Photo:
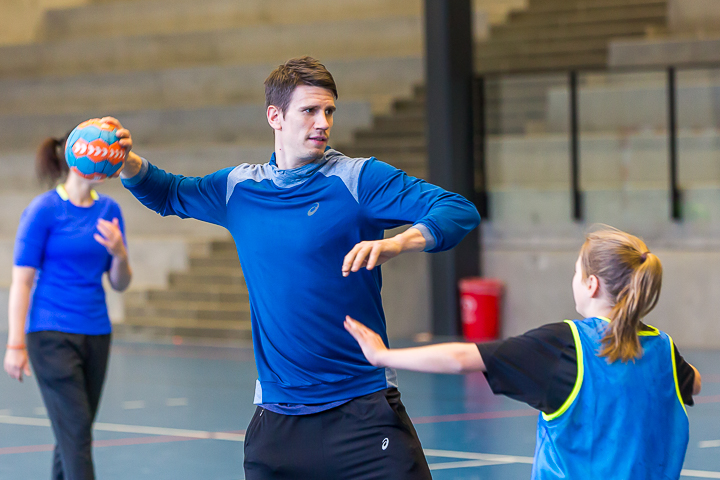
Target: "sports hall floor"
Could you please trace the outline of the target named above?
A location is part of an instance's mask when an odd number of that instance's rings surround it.
[[[243,434],[253,412],[252,399],[256,375],[251,348],[156,344],[115,341],[103,398],[96,423],[94,456],[98,478],[102,480],[238,480],[243,478]],[[482,375],[458,376],[400,372],[400,387],[404,401],[420,435],[435,479],[487,479],[500,480],[529,479],[535,439],[536,412],[520,403],[492,395]],[[49,478],[53,438],[34,378],[19,385],[4,374],[0,376],[0,480],[35,480]],[[683,349],[683,355],[703,373],[704,387],[695,407],[690,408],[691,431],[683,478],[720,478],[720,351]]]

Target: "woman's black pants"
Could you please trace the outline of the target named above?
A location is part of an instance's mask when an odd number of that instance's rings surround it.
[[[99,403],[108,363],[111,335],[92,335],[72,334],[54,331],[29,332],[26,341],[31,364],[39,386],[56,441],[52,470],[52,480],[95,480],[92,457],[92,426]]]

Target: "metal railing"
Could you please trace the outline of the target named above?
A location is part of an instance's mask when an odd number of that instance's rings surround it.
[[[617,68],[605,70],[591,69],[576,69],[557,72],[566,75],[569,94],[568,110],[569,126],[569,179],[572,219],[577,222],[583,221],[585,212],[584,193],[581,186],[580,149],[580,127],[579,122],[582,105],[578,98],[579,86],[578,76],[584,73],[608,73],[606,74],[664,72],[666,77],[667,107],[668,161],[669,178],[668,193],[670,204],[669,218],[676,223],[683,220],[683,194],[679,182],[677,72],[681,70],[699,70],[720,68],[720,64],[712,63],[660,67],[639,67]],[[486,123],[487,104],[486,87],[489,79],[501,77],[495,73],[482,76],[478,76],[475,81],[475,104],[474,127],[476,133],[475,160],[476,176],[480,178],[476,186],[476,204],[483,218],[490,218],[489,195],[487,184],[487,157],[488,129]],[[533,74],[525,72],[521,74],[501,75],[504,79],[516,75],[526,77]],[[548,71],[538,72],[539,75],[550,73]]]

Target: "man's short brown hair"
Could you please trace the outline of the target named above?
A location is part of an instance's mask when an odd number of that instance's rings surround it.
[[[273,105],[277,107],[284,116],[290,103],[295,88],[300,85],[304,85],[324,88],[331,91],[336,100],[338,97],[337,88],[332,76],[325,66],[309,55],[289,60],[284,64],[277,67],[267,78],[264,83],[265,87],[266,107]]]

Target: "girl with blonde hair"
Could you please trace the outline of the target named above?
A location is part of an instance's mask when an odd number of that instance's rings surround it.
[[[700,373],[682,358],[669,335],[641,321],[658,302],[662,280],[662,264],[639,238],[610,227],[587,234],[575,267],[572,288],[576,309],[583,319],[550,324],[503,341],[481,344],[451,343],[404,349],[388,349],[378,335],[348,316],[344,325],[357,341],[369,362],[373,365],[436,373],[463,373],[483,370],[493,391],[527,403],[540,411],[532,479],[640,479],[679,478],[688,443],[689,425],[685,405],[693,405],[693,396],[701,391]]]

